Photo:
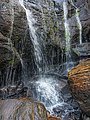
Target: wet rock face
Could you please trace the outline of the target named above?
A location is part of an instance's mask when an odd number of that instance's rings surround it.
[[[24,10],[20,5],[18,0],[1,0],[0,3],[0,57],[0,81],[3,81],[0,84],[1,87],[6,86],[6,84],[11,84],[13,80],[13,83],[17,81],[20,81],[21,77],[22,65],[22,56],[23,58],[23,59],[28,56],[27,54],[25,55],[23,54],[28,50],[26,49],[25,49],[28,43],[28,39],[31,39],[25,36],[27,35],[28,37],[28,27],[27,23],[26,14]],[[30,59],[30,57],[27,58]],[[8,83],[5,82],[8,81]],[[30,43],[28,44],[30,45]],[[30,46],[28,47],[30,48]],[[28,51],[30,51],[29,49]],[[11,72],[11,76],[10,74]],[[24,52],[23,51],[24,49]]]
[[[75,54],[81,59],[85,59],[89,57],[90,57],[90,43],[88,42],[86,43],[84,43],[72,46],[72,50],[74,53]],[[76,60],[76,59],[75,58],[75,60]]]
[[[64,19],[64,14],[62,4],[63,3],[62,0],[60,4],[59,5],[58,0],[53,1],[47,0],[49,1],[45,0],[33,1],[35,0],[30,1],[28,0],[26,3],[24,0],[24,3],[25,7],[31,11],[33,16],[36,21],[35,25],[33,25],[37,28],[36,32],[37,38],[42,41],[44,42],[40,44],[44,44],[46,48],[41,50],[47,55],[48,66],[49,65],[51,64],[51,60],[52,61],[54,62],[52,64],[56,65],[56,64],[61,62],[61,53],[64,52],[65,52],[65,36]],[[81,1],[76,1],[75,0],[74,5],[79,8],[79,15],[83,30],[83,42],[90,41],[90,34],[89,36],[90,29],[90,20],[89,7],[89,2],[84,0],[79,0]],[[74,43],[78,44],[79,42],[80,37],[79,36],[79,29],[78,24],[76,18],[76,8],[71,4],[70,0],[66,0],[68,1],[68,21],[70,29],[71,37],[71,44],[75,44]],[[56,57],[57,55],[58,57],[58,58]],[[51,52],[52,50],[52,54]],[[50,59],[51,58],[53,59]]]
[[[11,17],[12,19],[12,10],[11,12],[12,8],[10,7],[12,7],[10,2],[8,1],[10,0],[5,1],[7,0],[1,0],[0,3],[0,32],[2,32],[5,36],[9,36],[11,25],[12,21]]]
[[[20,71],[22,71],[20,57],[23,59],[25,66],[31,66],[26,68],[28,72],[29,77],[33,75],[32,74],[36,72],[34,68],[37,68],[35,67],[34,56],[34,52],[32,42],[30,41],[28,25],[25,10],[21,6],[18,0],[1,0],[0,3],[0,56],[1,54],[0,61],[0,66],[1,76],[2,81],[6,79],[7,78],[3,78],[4,75],[5,77],[7,73],[11,68],[13,63],[13,71],[11,76],[15,76],[17,80],[22,78],[18,77],[17,77],[15,73],[16,70],[18,74],[19,72],[20,74],[17,76],[21,76],[21,75]],[[46,60],[48,65],[55,65],[59,63],[61,63],[62,55],[61,57],[62,52],[64,55],[65,49],[64,50],[65,44],[65,35],[64,22],[63,17],[64,17],[63,13],[62,2],[60,5],[57,1],[41,0],[37,1],[33,0],[27,0],[29,1],[24,1],[25,7],[31,11],[36,21],[35,26],[36,29],[37,27],[36,34],[37,38],[41,40],[42,42],[41,44],[45,46],[41,48],[43,52],[44,50],[44,54],[46,54]],[[90,14],[89,9],[90,4],[89,0],[81,0],[73,3],[80,8],[80,18],[83,28],[83,35],[84,41],[89,41],[90,37],[89,33],[90,31]],[[70,3],[69,4],[69,10],[68,21],[70,26],[71,32],[71,42],[74,43],[79,41],[79,33],[76,22],[75,13],[75,7],[74,9]],[[8,40],[10,43],[10,45],[8,45]],[[16,50],[18,54],[17,56],[16,54]],[[9,79],[13,79],[10,76]],[[11,47],[11,43],[12,45],[14,47]],[[19,54],[19,59],[18,57]]]
[[[32,97],[33,98],[32,92],[29,90],[28,90],[27,86],[26,88],[22,82],[19,82],[15,85],[11,85],[0,88],[0,99],[4,99],[2,100],[7,99],[12,99],[24,97]]]
[[[6,81],[8,81],[8,84],[12,84],[12,80],[13,82],[13,83],[21,80],[22,68],[22,58],[25,66],[29,66],[31,67],[26,67],[26,71],[31,71],[28,73],[30,77],[34,72],[33,65],[34,67],[34,62],[33,47],[31,41],[30,42],[29,32],[26,15],[25,11],[21,6],[19,2],[19,0],[1,0],[0,3],[0,57],[0,79],[2,82],[1,81],[0,86],[6,86]],[[32,45],[32,49],[31,47]],[[10,74],[11,72],[11,76]]]
[[[18,99],[20,100],[16,99],[0,100],[0,109],[1,107],[0,112],[0,120],[20,120],[18,119],[25,120],[47,120],[47,113],[45,107],[44,108],[43,104],[36,102],[35,102],[32,100],[26,98],[24,99]]]
[[[77,101],[80,105],[80,106],[84,113],[86,113],[89,117],[90,115],[90,59],[88,59],[82,62],[70,71],[68,77],[69,75],[69,82],[70,88],[72,92],[73,95]]]
[[[90,7],[89,6],[90,2],[87,0],[78,0],[80,1],[73,0],[73,4],[75,5],[74,7],[71,2],[70,1],[71,0],[67,0],[69,1],[68,7],[68,14],[69,12],[68,17],[68,21],[70,29],[71,37],[71,41],[72,45],[74,43],[78,44],[76,43],[79,43],[79,29],[76,17],[76,10],[75,6],[78,8],[79,8],[79,16],[81,23],[83,29],[82,30],[83,34],[82,35],[83,39],[82,37],[83,40],[81,41],[86,42],[86,41],[90,42],[90,34],[89,36],[90,30],[90,9],[89,11]],[[61,5],[57,5],[57,2],[55,2],[56,4],[55,3],[56,10],[55,8],[58,18],[58,20],[61,20],[59,21],[60,27],[60,31],[59,35],[61,32],[61,36],[63,39],[64,42],[65,38],[62,37],[64,32],[63,19],[62,21],[63,17],[63,10]]]

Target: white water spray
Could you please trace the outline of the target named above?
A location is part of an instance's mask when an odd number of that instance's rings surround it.
[[[43,76],[39,76],[39,78],[36,78],[32,80],[34,81],[30,81],[30,85],[29,86],[30,88],[33,92],[34,98],[44,103],[44,104],[49,111],[52,112],[53,109],[52,108],[58,104],[60,105],[64,103],[64,101],[62,95],[59,95],[62,93],[60,92],[63,87],[65,87],[66,83],[66,81],[61,81],[56,78],[57,77],[50,76],[50,77],[45,75]],[[36,80],[38,81],[35,81]]]

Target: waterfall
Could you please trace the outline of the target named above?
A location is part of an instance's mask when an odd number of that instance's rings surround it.
[[[41,48],[39,42],[37,38],[36,32],[37,28],[34,27],[34,26],[36,22],[33,16],[31,11],[24,6],[24,1],[23,0],[19,0],[19,2],[26,12],[27,19],[30,32],[31,40],[33,44],[34,48],[35,62],[36,65],[39,72],[41,72],[42,71],[41,66],[42,59],[41,54]]]
[[[79,29],[80,33],[80,39],[79,37],[80,41],[80,44],[82,44],[82,27],[81,22],[79,16],[79,10],[80,9],[76,8],[76,17]]]
[[[63,2],[63,6],[64,14],[64,20],[65,32],[66,46],[66,52],[69,52],[70,50],[70,40],[71,40],[70,36],[70,32],[67,16],[68,18],[68,11],[67,2]]]
[[[63,4],[64,18],[64,22],[65,32],[66,46],[66,56],[67,68],[67,72],[69,70],[69,66],[68,63],[70,62],[71,58],[70,52],[71,50],[70,40],[71,40],[70,36],[70,32],[68,20],[68,11],[67,2],[65,1],[64,0]]]
[[[41,48],[43,47],[40,45],[45,43],[44,39],[42,44],[41,42],[37,37],[37,28],[34,27],[34,26],[36,23],[37,22],[34,17],[32,11],[27,8],[24,4],[24,0],[19,0],[20,5],[23,7],[26,13],[27,20],[30,32],[30,35],[31,39],[34,49],[35,62],[37,66],[39,73],[39,75],[35,76],[28,81],[27,85],[25,80],[25,86],[26,84],[29,90],[32,91],[34,99],[39,101],[43,102],[46,108],[52,113],[54,112],[53,108],[57,108],[57,107],[61,108],[63,106],[64,113],[61,117],[65,116],[66,115],[73,110],[72,106],[71,106],[67,103],[64,100],[64,96],[62,94],[63,89],[67,84],[67,83],[66,79],[59,78],[61,77],[53,72],[54,73],[50,73],[46,71],[47,73],[44,72],[44,75],[40,74],[41,71],[43,66],[40,66],[43,64],[41,64],[43,60],[43,54],[46,58],[46,54],[44,54],[43,53]],[[53,25],[55,21],[53,22],[52,18],[53,16],[57,18],[55,11],[53,10],[53,15],[52,12],[53,7],[51,8],[49,1],[46,0],[45,7],[47,9],[43,10],[43,7],[40,1],[37,1],[40,9],[39,9],[41,13],[40,13],[42,18],[43,24],[44,32],[51,32],[52,34],[53,35],[48,37],[52,38],[49,40],[52,40],[56,42],[54,36],[55,36],[53,28],[56,26],[53,26]],[[68,20],[68,9],[67,2],[65,1],[63,2],[64,20],[65,31],[66,49],[66,60],[67,64],[66,69],[68,71],[70,67],[69,64],[70,61],[71,63],[71,49],[70,40],[71,40],[70,36],[70,32]],[[64,109],[64,106],[67,105],[67,108]],[[57,27],[59,27],[59,25],[57,22]],[[44,66],[44,67],[45,68],[47,66]],[[27,1],[26,5],[28,3]],[[51,59],[53,60],[53,57]],[[46,63],[44,64],[47,65]],[[71,110],[68,109],[70,108]],[[51,55],[49,56],[51,57]],[[49,27],[49,30],[48,29]],[[53,62],[52,63],[53,65]],[[51,71],[51,68],[50,69]]]
[[[82,26],[79,15],[80,15],[79,12],[79,8],[77,8],[74,4],[72,0],[70,0],[71,4],[75,7],[76,11],[76,17],[77,23],[79,30],[79,41],[81,45],[82,43]]]

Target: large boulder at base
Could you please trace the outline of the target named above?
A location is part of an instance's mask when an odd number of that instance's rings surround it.
[[[89,117],[90,115],[90,59],[88,59],[82,62],[71,70],[68,75],[69,79],[69,83],[70,87],[71,90],[73,95],[77,101],[80,105],[80,106],[84,113],[86,113]]]
[[[20,99],[14,99],[0,100],[0,120],[48,120],[47,117],[47,113],[45,108],[44,105],[38,102],[36,102],[30,99],[24,98]]]
[[[62,119],[54,116],[51,116],[47,111],[42,103],[37,102],[31,99],[25,98],[22,98],[18,99],[14,99],[0,100],[0,120],[60,120]]]

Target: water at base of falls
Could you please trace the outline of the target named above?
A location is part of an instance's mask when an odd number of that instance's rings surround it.
[[[52,74],[48,74],[46,75],[39,75],[32,79],[32,82],[31,79],[29,85],[28,83],[28,88],[33,92],[33,96],[36,100],[40,101],[44,104],[46,108],[50,113],[63,118],[68,114],[75,111],[72,105],[69,104],[71,103],[66,102],[71,99],[72,97],[69,93],[68,91],[70,90],[65,86],[67,86],[67,80],[64,79],[57,75]],[[65,92],[67,93],[63,94],[63,92],[65,91],[63,91],[65,87],[68,89]],[[66,101],[65,100],[65,99],[69,99]],[[58,115],[59,113],[60,115],[60,116]],[[62,114],[61,112],[62,110]]]

